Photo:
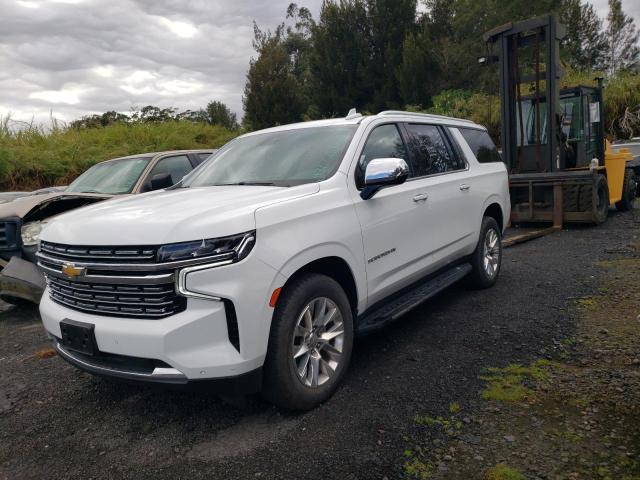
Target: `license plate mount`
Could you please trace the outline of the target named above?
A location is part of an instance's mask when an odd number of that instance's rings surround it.
[[[98,351],[96,343],[94,330],[95,326],[92,324],[66,319],[60,322],[60,327],[62,336],[61,343],[64,348],[78,352],[83,354],[92,356]]]

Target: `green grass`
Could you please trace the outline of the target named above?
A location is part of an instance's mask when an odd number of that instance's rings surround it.
[[[230,131],[220,126],[184,121],[178,121],[159,123],[117,123],[101,128],[81,129],[63,128],[54,122],[50,129],[32,126],[27,126],[20,130],[9,129],[9,118],[0,119],[0,190],[10,190],[33,189],[46,186],[67,184],[89,167],[97,162],[121,156],[147,152],[180,149],[211,148],[219,147],[237,135],[239,131]]]
[[[545,380],[548,374],[548,368],[552,366],[552,363],[544,359],[534,362],[529,367],[518,364],[511,364],[503,368],[486,368],[487,375],[479,377],[487,383],[482,393],[482,398],[486,400],[492,400],[510,402],[521,401],[528,397],[533,391],[531,386]]]
[[[491,468],[486,472],[484,476],[484,480],[525,480],[525,476],[517,470],[513,468],[501,463]]]

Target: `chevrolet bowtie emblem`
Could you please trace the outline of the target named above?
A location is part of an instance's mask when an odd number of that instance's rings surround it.
[[[67,277],[71,278],[75,278],[80,276],[84,274],[86,268],[82,267],[78,267],[72,263],[67,263],[63,265],[62,269],[62,273],[66,275]]]

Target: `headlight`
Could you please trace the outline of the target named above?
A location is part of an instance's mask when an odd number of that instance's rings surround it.
[[[164,245],[158,249],[157,260],[160,263],[170,262],[208,257],[218,257],[222,260],[240,261],[248,255],[255,243],[255,231],[251,231],[240,234],[224,237]]]
[[[39,221],[34,221],[24,224],[21,228],[21,232],[22,242],[24,246],[32,246],[38,244],[40,234],[42,229],[44,225]]]

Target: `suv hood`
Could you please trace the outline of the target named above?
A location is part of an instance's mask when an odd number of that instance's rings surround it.
[[[0,219],[13,217],[22,219],[25,221],[38,220],[42,220],[65,211],[82,206],[87,204],[101,201],[111,197],[110,195],[87,193],[53,192],[51,193],[23,196],[6,203],[0,204]]]
[[[250,186],[224,186],[174,189],[117,199],[85,208],[59,216],[45,227],[40,238],[46,241],[71,245],[155,245],[231,235],[255,229],[255,210],[264,206],[319,192],[319,185],[314,183],[290,187]]]

